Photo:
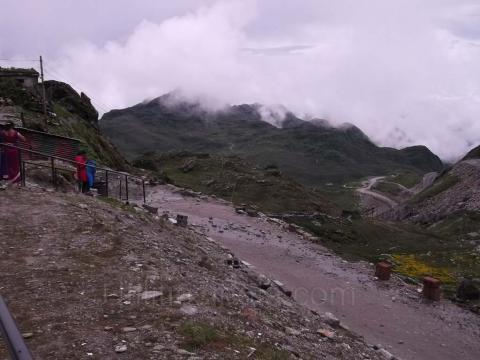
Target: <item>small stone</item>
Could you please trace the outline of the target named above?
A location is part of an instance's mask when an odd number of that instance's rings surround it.
[[[133,327],[124,327],[123,329],[122,327],[122,332],[129,333],[129,332],[133,332],[137,331],[137,328]]]
[[[295,336],[299,336],[301,333],[300,331],[289,327],[286,327],[285,329],[285,333],[289,335]]]
[[[161,345],[155,345],[152,350],[155,352],[159,352],[164,350],[165,348],[165,346]]]
[[[149,300],[157,298],[162,296],[164,294],[160,291],[145,291],[140,294],[140,298],[143,300]]]
[[[195,355],[195,354],[183,349],[178,349],[177,352],[177,354],[182,355]]]
[[[183,295],[178,296],[176,300],[179,302],[184,302],[191,301],[193,299],[193,295],[189,293],[184,293],[186,294],[181,294]]]
[[[328,312],[327,311],[324,315],[324,321],[329,325],[334,327],[338,327],[340,324],[340,320],[333,315],[332,313]]]
[[[179,310],[182,314],[190,316],[192,316],[198,313],[198,308],[194,306],[190,305],[183,305]]]
[[[127,345],[123,344],[118,344],[120,345],[116,345],[114,349],[116,353],[122,353],[126,352],[128,348],[127,349]]]
[[[385,359],[389,360],[393,360],[395,358],[391,353],[384,349],[380,349],[379,352]]]
[[[330,339],[334,338],[335,334],[334,332],[327,329],[321,329],[316,332],[318,333],[323,337],[329,338]]]
[[[266,290],[271,287],[271,281],[264,275],[259,275],[257,279],[257,281],[258,285],[261,289]]]
[[[254,300],[258,300],[258,298],[257,294],[256,294],[252,291],[248,291],[247,294],[248,297]]]
[[[22,333],[22,337],[25,339],[28,339],[34,336],[35,335],[31,332],[25,332],[27,333]]]
[[[104,329],[106,331],[112,331],[113,329],[113,327],[109,326],[105,326]]]

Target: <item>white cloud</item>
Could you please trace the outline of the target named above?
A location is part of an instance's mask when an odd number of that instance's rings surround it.
[[[282,104],[299,114],[307,114],[325,118],[334,123],[353,122],[376,141],[387,146],[405,146],[424,143],[444,158],[460,156],[473,144],[480,143],[480,42],[473,29],[480,23],[480,10],[473,0],[424,0],[304,1],[304,7],[310,9],[309,13],[288,21],[287,13],[297,14],[302,2],[286,2],[284,8],[275,1],[217,1],[193,12],[157,22],[145,21],[139,24],[124,41],[111,41],[99,46],[87,41],[71,43],[53,67],[57,73],[66,74],[73,84],[99,100],[102,110],[108,107],[125,107],[179,88],[191,96],[202,96],[223,103],[259,102],[269,105]]]

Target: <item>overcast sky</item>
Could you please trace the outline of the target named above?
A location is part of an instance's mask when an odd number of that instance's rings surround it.
[[[458,157],[480,141],[480,0],[180,0],[170,1],[148,0],[14,0],[2,0],[0,16],[0,59],[34,59],[41,53],[45,59],[47,77],[65,81],[90,95],[101,111],[128,106],[173,90],[180,90],[188,96],[204,99],[211,107],[226,103],[258,102],[274,107],[281,104],[299,114],[327,119],[335,124],[350,122],[360,127],[375,141],[384,145],[400,147],[423,143],[445,159]],[[31,65],[36,63],[0,61],[0,65]]]

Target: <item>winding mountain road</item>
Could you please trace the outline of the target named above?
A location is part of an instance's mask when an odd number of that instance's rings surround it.
[[[363,181],[362,187],[357,189],[357,192],[361,194],[369,196],[373,198],[382,202],[391,208],[392,208],[398,205],[399,204],[395,201],[381,194],[371,190],[373,186],[375,186],[378,181],[385,179],[385,176],[381,176],[377,177],[374,177],[369,179],[364,182]]]
[[[172,214],[181,213],[189,216],[191,229],[208,237],[231,250],[235,255],[251,264],[260,272],[279,280],[292,290],[295,300],[318,312],[332,312],[354,331],[363,336],[370,344],[380,344],[397,357],[403,359],[467,360],[480,359],[480,317],[460,308],[445,300],[433,304],[424,302],[415,287],[407,285],[395,278],[388,282],[379,282],[374,279],[372,266],[364,263],[350,263],[331,253],[328,249],[307,240],[264,217],[255,218],[235,213],[231,205],[223,201],[206,197],[202,198],[184,197],[172,186],[160,186],[153,189],[149,197],[149,202]],[[376,180],[370,179],[369,185],[374,184]]]

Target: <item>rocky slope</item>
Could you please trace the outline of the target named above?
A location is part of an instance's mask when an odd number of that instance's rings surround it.
[[[419,146],[400,150],[379,147],[372,143],[361,130],[351,125],[334,128],[323,120],[305,121],[287,112],[285,119],[278,119],[278,127],[264,121],[262,117],[263,108],[258,105],[246,105],[234,106],[215,112],[205,110],[201,105],[177,99],[175,95],[169,94],[162,97],[121,110],[114,110],[104,115],[100,122],[100,127],[120,149],[130,157],[134,158],[148,151],[164,152],[175,151],[182,151],[236,154],[263,166],[276,165],[286,174],[307,185],[323,186],[331,182],[342,184],[350,180],[372,175],[384,175],[400,170],[407,170],[422,173],[441,170],[442,162],[426,148]]]
[[[98,128],[98,113],[91,103],[90,99],[84,93],[78,94],[70,85],[56,81],[46,81],[45,83],[49,114],[47,126],[43,113],[42,100],[39,89],[24,89],[16,82],[2,81],[0,85],[0,119],[15,121],[17,126],[22,126],[35,130],[46,131],[50,133],[76,138],[83,142],[83,147],[90,158],[95,159],[100,163],[119,169],[127,169],[128,165],[124,158],[102,133]]]
[[[80,195],[52,193],[39,188],[11,189],[1,192],[0,225],[2,229],[0,273],[2,294],[6,299],[32,352],[36,359],[247,359],[380,359],[383,355],[366,346],[362,340],[341,326],[331,315],[318,315],[297,304],[266,278],[241,264],[232,267],[225,262],[232,254],[206,237],[190,230],[177,227],[140,209],[113,202],[104,202]],[[4,344],[0,343],[0,358],[6,357]]]
[[[455,165],[450,171],[445,173],[436,180],[431,186],[409,200],[404,210],[404,217],[417,222],[432,224],[449,217],[459,215],[466,212],[475,212],[480,210],[480,159],[471,159],[462,161]]]

